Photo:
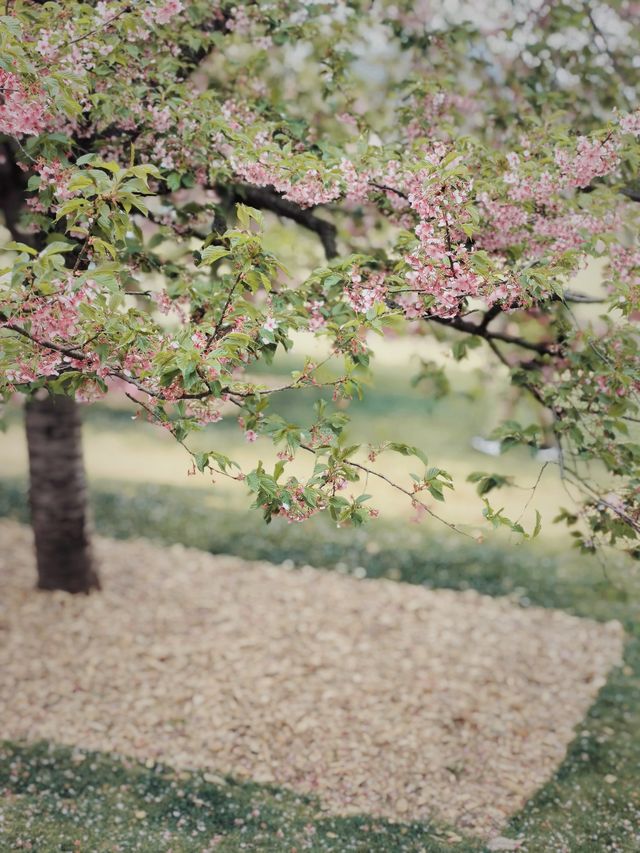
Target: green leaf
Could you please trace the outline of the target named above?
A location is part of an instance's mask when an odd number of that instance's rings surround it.
[[[30,246],[24,243],[15,241],[11,241],[4,246],[5,250],[17,251],[24,252],[32,256],[37,256],[38,254],[37,250]]]
[[[167,186],[170,191],[174,191],[178,190],[181,184],[181,178],[180,174],[176,172],[172,172],[167,176],[166,181]]]
[[[70,181],[67,188],[73,191],[83,189],[90,186],[93,186],[93,182],[90,178],[85,175],[81,174],[76,174]]]
[[[246,230],[249,229],[251,220],[255,221],[261,228],[263,224],[263,214],[258,210],[243,204],[236,204],[236,213],[239,224]]]
[[[198,470],[202,473],[208,465],[209,458],[209,454],[205,452],[195,452],[193,455],[194,461]]]
[[[539,534],[541,530],[542,526],[541,513],[536,509],[536,520],[534,528],[530,538],[536,538]]]
[[[211,245],[204,249],[201,254],[201,260],[198,266],[203,267],[201,266],[211,265],[222,258],[230,255],[230,251],[221,246],[217,246]]]
[[[48,257],[52,255],[67,253],[77,248],[76,244],[69,243],[58,241],[54,241],[46,246],[44,250],[40,254],[40,258]]]
[[[467,476],[467,482],[477,483],[477,493],[481,496],[487,494],[494,489],[512,484],[512,478],[495,473],[473,472]]]
[[[404,456],[415,456],[426,465],[428,465],[428,457],[419,448],[401,443],[397,442],[390,442],[387,446],[389,449],[399,453]]]
[[[83,155],[76,160],[76,165],[85,165],[93,162],[98,156],[94,153],[90,153]]]

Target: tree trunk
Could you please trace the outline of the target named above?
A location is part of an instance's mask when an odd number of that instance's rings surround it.
[[[26,404],[26,428],[29,454],[31,519],[35,538],[39,589],[62,590],[72,593],[87,593],[100,587],[98,576],[93,564],[89,538],[86,489],[81,441],[81,423],[77,405],[71,397],[49,394],[42,399],[32,398]]]

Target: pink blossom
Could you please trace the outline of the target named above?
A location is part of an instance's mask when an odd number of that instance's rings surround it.
[[[45,109],[42,100],[42,93],[37,89],[30,91],[19,79],[15,74],[0,69],[0,118],[0,132],[10,136],[37,135],[45,129],[46,121]]]
[[[344,157],[340,164],[340,170],[346,185],[345,198],[350,201],[361,202],[366,200],[371,188],[369,184],[369,174],[365,171],[358,171],[352,162]]]
[[[150,107],[150,113],[153,123],[154,129],[159,132],[162,133],[168,130],[172,123],[172,118],[170,110],[166,107],[160,108],[156,106]]]
[[[191,340],[196,348],[196,349],[201,350],[205,349],[207,342],[207,338],[204,333],[198,330],[191,336]]]
[[[636,136],[640,136],[640,110],[628,114],[620,118],[620,127],[624,133],[632,134]]]
[[[163,314],[169,314],[173,307],[173,303],[165,290],[158,293],[153,293],[151,297],[156,304],[159,311]]]
[[[284,197],[305,207],[309,207],[327,203],[334,200],[340,196],[340,191],[337,183],[332,183],[326,186],[316,169],[310,169],[304,175],[302,179],[291,185],[284,194]]]
[[[268,317],[263,324],[263,329],[267,331],[274,331],[277,329],[278,325],[277,321],[272,317]]]
[[[345,299],[352,309],[358,313],[366,313],[377,302],[384,301],[386,293],[384,272],[369,273],[364,280],[360,268],[354,267],[351,274],[351,284],[345,290]]]
[[[310,316],[308,324],[309,331],[315,332],[326,326],[326,318],[322,315],[321,310],[324,305],[324,301],[320,300],[313,300],[315,301],[305,303],[305,307],[308,309]]]
[[[615,143],[611,139],[600,142],[582,136],[578,138],[576,153],[573,157],[563,150],[557,150],[555,156],[556,163],[559,167],[567,183],[571,186],[580,188],[588,186],[594,178],[604,176],[615,169],[619,161]]]
[[[167,23],[184,9],[183,4],[180,0],[164,0],[164,2],[151,4],[143,11],[142,16],[145,22],[150,25],[157,24],[162,25]]]
[[[284,167],[268,163],[266,154],[262,154],[259,161],[248,162],[234,161],[233,165],[238,176],[249,183],[259,186],[270,186],[282,194],[285,199],[296,203],[303,207],[310,207],[330,202],[340,196],[340,189],[336,182],[325,184],[317,169],[308,169],[295,184],[290,178],[290,166]]]
[[[39,38],[36,44],[37,51],[46,59],[52,59],[56,54],[58,50],[56,46],[51,44],[50,40],[53,34],[53,31],[44,30],[39,33]]]
[[[72,191],[68,190],[67,185],[70,178],[70,170],[62,166],[59,160],[55,159],[48,163],[39,160],[35,167],[40,176],[40,190],[52,187],[56,197],[59,201],[63,201],[67,200],[76,194]]]
[[[237,33],[246,35],[251,30],[251,21],[245,8],[241,6],[234,6],[231,10],[231,14],[226,23],[226,28]]]

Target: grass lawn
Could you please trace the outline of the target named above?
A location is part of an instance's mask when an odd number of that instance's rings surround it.
[[[635,851],[640,849],[640,577],[623,557],[611,558],[605,572],[600,562],[538,544],[516,547],[498,541],[482,545],[419,526],[379,523],[365,530],[341,532],[320,519],[300,527],[276,522],[265,528],[257,514],[210,507],[201,490],[156,485],[98,482],[91,493],[98,531],[108,536],[125,537],[142,534],[161,542],[181,542],[213,552],[305,564],[436,587],[471,588],[493,595],[507,595],[524,607],[533,604],[562,608],[578,615],[622,621],[629,635],[624,669],[614,672],[578,732],[558,773],[511,822],[504,835],[524,840],[522,850],[531,851]],[[3,792],[1,848],[48,851],[174,851],[235,850],[296,851],[483,851],[486,846],[442,826],[397,824],[368,818],[326,818],[317,803],[270,787],[234,783],[198,773],[187,774],[104,755],[82,753],[49,745],[5,744],[0,755],[0,773]],[[26,519],[23,480],[3,480],[0,485],[0,514]]]
[[[421,825],[400,825],[365,817],[337,819],[324,816],[316,802],[273,788],[236,782],[201,773],[178,773],[162,765],[149,766],[96,753],[87,753],[41,744],[29,747],[6,743],[0,750],[0,783],[5,793],[2,809],[4,827],[0,839],[3,850],[70,851],[131,851],[200,853],[205,850],[226,851],[374,851],[437,851],[451,849],[448,839],[457,837],[447,830]],[[463,852],[481,850],[482,846],[462,840],[453,847]]]

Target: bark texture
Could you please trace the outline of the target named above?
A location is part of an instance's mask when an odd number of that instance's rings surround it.
[[[38,569],[38,589],[62,590],[72,593],[87,593],[100,586],[91,551],[88,524],[87,500],[81,441],[81,423],[77,405],[72,398],[58,395],[48,395],[41,399],[32,398],[26,405],[26,425],[30,471],[30,502]]]

